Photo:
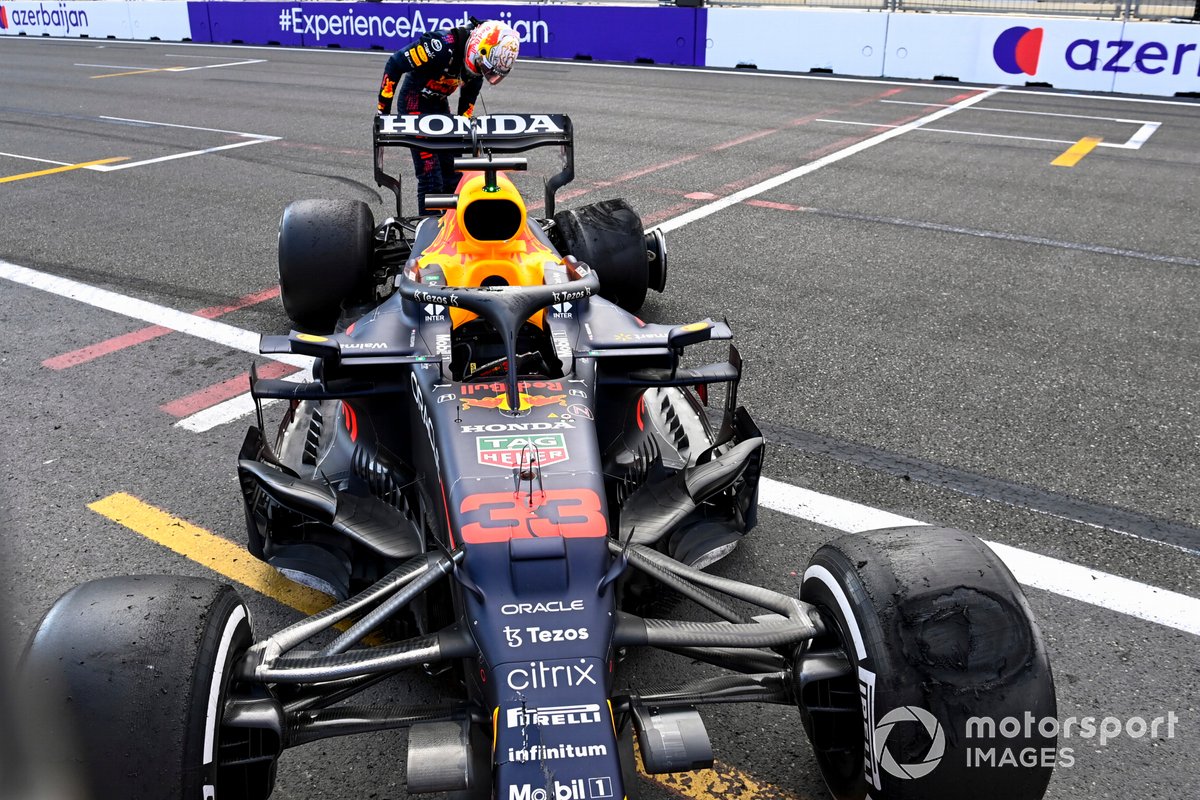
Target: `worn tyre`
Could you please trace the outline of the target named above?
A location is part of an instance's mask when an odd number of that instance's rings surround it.
[[[278,245],[279,278],[284,309],[294,324],[303,329],[320,333],[330,333],[337,324],[344,302],[368,296],[371,288],[374,220],[370,208],[362,201],[313,199],[293,202],[285,210],[280,221]]]
[[[600,295],[635,314],[644,304],[648,288],[652,285],[650,259],[646,235],[639,216],[624,199],[612,199],[585,206],[579,209],[559,212],[554,218],[556,235],[566,255],[571,255],[595,269],[601,284]],[[665,282],[665,248],[662,248],[664,274],[660,283]]]
[[[1046,790],[1056,753],[1057,726],[1041,728],[1036,721],[1056,719],[1056,699],[1046,649],[1023,594],[1006,566],[980,540],[957,530],[919,526],[847,535],[817,550],[805,573],[800,596],[818,607],[833,635],[810,646],[842,648],[854,668],[852,676],[807,684],[800,695],[800,710],[826,783],[837,800],[910,800],[939,797],[968,797],[972,800],[1039,800]],[[1002,734],[1004,719],[1020,721],[1021,729],[1011,736]],[[990,718],[998,726],[991,733],[983,718]]]
[[[274,783],[275,759],[245,730],[227,729],[220,724],[221,709],[232,682],[232,667],[253,641],[247,608],[231,587],[205,580],[174,576],[142,576],[103,579],[82,584],[61,597],[43,619],[26,652],[21,673],[30,690],[45,698],[46,714],[61,716],[64,727],[74,733],[74,757],[60,768],[79,771],[88,797],[133,800],[207,800],[211,798],[267,798]]]

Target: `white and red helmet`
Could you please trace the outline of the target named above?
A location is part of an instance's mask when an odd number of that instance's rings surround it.
[[[482,74],[490,84],[497,84],[512,70],[519,53],[519,36],[510,26],[503,22],[491,20],[481,23],[472,31],[467,41],[464,61],[469,72],[475,75]]]

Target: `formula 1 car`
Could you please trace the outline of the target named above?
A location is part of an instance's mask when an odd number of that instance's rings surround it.
[[[755,523],[764,440],[737,397],[743,362],[732,345],[717,362],[692,364],[690,355],[733,337],[724,321],[658,324],[634,317],[648,290],[666,285],[666,245],[622,200],[555,213],[555,192],[573,178],[573,129],[564,114],[515,114],[475,118],[381,116],[374,121],[375,178],[396,193],[397,214],[377,226],[364,203],[324,200],[294,202],[282,215],[278,250],[283,303],[297,330],[262,338],[262,352],[313,356],[312,380],[251,379],[260,410],[237,461],[251,553],[289,577],[331,595],[330,607],[262,639],[253,634],[247,609],[231,588],[208,580],[162,576],[111,578],[84,584],[62,597],[42,622],[25,657],[27,675],[60,674],[59,706],[77,722],[80,761],[97,798],[267,798],[283,751],[327,737],[406,728],[408,792],[506,800],[617,800],[638,795],[637,764],[648,774],[704,769],[714,760],[701,709],[717,702],[788,706],[812,744],[819,768],[834,798],[1041,798],[1051,775],[1047,761],[1024,758],[1056,745],[1039,730],[965,728],[969,719],[1042,719],[1057,711],[1047,654],[1027,604],[1009,571],[981,541],[955,530],[919,527],[843,535],[814,554],[793,596],[704,571],[734,549]],[[400,181],[384,171],[384,154],[397,147],[456,150],[463,175],[456,194],[425,199],[441,216],[403,217]],[[622,680],[622,660],[635,647],[657,648],[712,668],[709,677],[648,689]],[[515,152],[559,147],[563,167],[545,183],[545,218],[533,218],[510,175],[528,166]],[[422,671],[443,674],[444,702],[423,707],[353,703],[369,687],[419,678]],[[274,399],[288,403],[277,432],[268,437],[262,406]],[[1017,767],[994,757],[996,748],[1023,755]],[[661,616],[687,602],[686,620]],[[970,760],[971,751],[989,748],[993,758]],[[714,419],[710,394],[724,397]]]

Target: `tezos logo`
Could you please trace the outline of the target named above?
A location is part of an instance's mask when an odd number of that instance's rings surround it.
[[[1009,74],[1018,75],[1023,74],[1032,76],[1037,74],[1044,33],[1044,28],[1029,28],[1018,26],[1007,29],[1001,33],[994,44],[993,53],[995,62],[1000,69]]]
[[[914,706],[907,706],[894,709],[885,715],[875,726],[875,760],[886,772],[900,779],[916,779],[926,776],[936,768],[945,753],[945,733],[935,717],[927,710]],[[920,762],[905,764],[898,763],[888,750],[886,745],[888,736],[896,725],[905,722],[915,722],[921,724],[931,739],[930,748]]]
[[[516,628],[506,625],[503,629],[508,646],[514,648],[521,647],[527,639],[530,644],[585,640],[589,637],[588,628],[546,629],[538,627]]]

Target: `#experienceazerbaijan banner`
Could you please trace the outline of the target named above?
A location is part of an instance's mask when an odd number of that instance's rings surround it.
[[[394,50],[425,32],[462,25],[468,17],[503,20],[521,35],[521,56],[547,58],[590,58],[595,60],[690,65],[703,64],[705,11],[701,9],[666,7],[544,6],[512,6],[480,4],[215,2],[211,3],[187,3],[193,41]]]

